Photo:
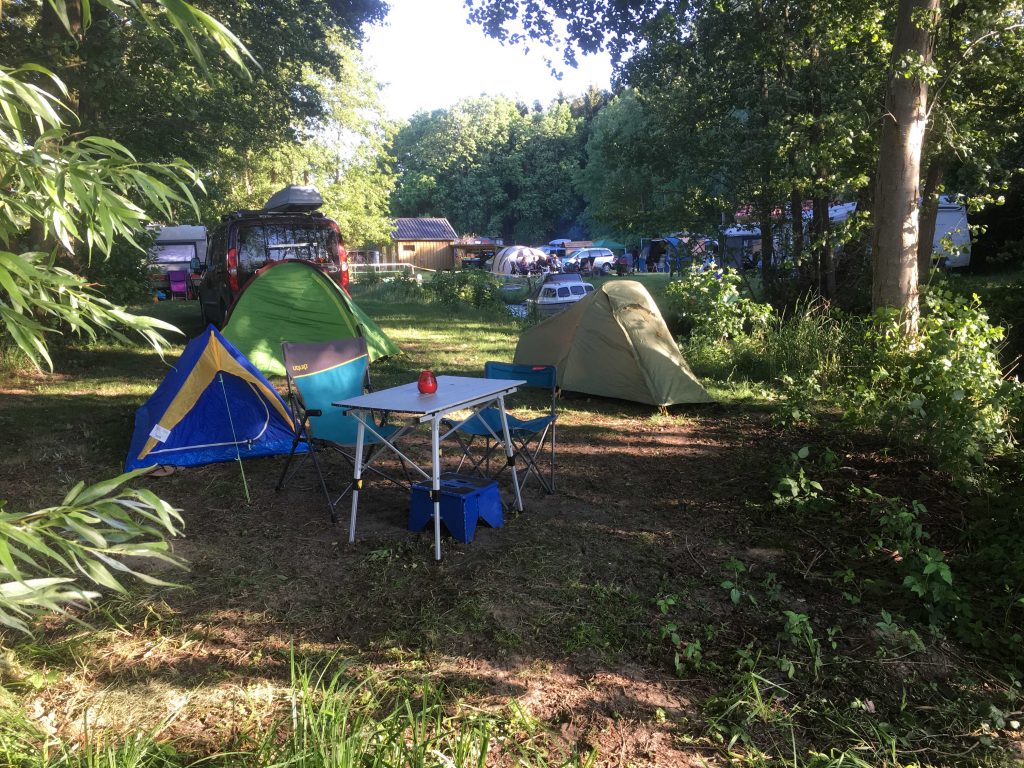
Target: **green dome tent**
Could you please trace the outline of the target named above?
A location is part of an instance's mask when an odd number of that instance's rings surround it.
[[[606,283],[568,309],[523,332],[518,343],[514,359],[516,364],[556,366],[558,386],[566,390],[662,406],[683,403],[704,403],[713,401],[687,366],[657,306],[647,290],[639,282],[618,280]]]
[[[281,352],[281,342],[317,342],[361,336],[366,339],[370,360],[397,354],[399,349],[370,317],[363,312],[348,295],[331,277],[307,262],[287,260],[275,263],[259,272],[247,283],[229,311],[222,334],[262,372],[269,375],[285,375]]]

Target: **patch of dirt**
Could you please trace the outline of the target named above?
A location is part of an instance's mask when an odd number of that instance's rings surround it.
[[[36,697],[36,719],[54,732],[74,735],[87,712],[91,721],[130,726],[163,723],[161,736],[198,749],[217,749],[239,726],[271,717],[290,678],[290,657],[346,660],[359,675],[419,677],[435,682],[466,705],[497,712],[514,703],[541,724],[556,754],[596,749],[598,766],[703,766],[714,755],[695,741],[712,677],[677,677],[655,599],[669,592],[679,597],[672,617],[689,640],[717,632],[732,649],[779,631],[730,601],[720,585],[734,556],[747,564],[742,578],[757,581],[783,574],[786,599],[823,618],[850,610],[816,582],[818,564],[830,547],[818,534],[783,528],[748,503],[768,500],[775,463],[790,451],[765,415],[713,406],[657,416],[641,408],[624,411],[592,401],[565,403],[558,428],[557,493],[549,497],[530,485],[520,514],[507,507],[504,528],[480,527],[469,545],[444,538],[442,562],[433,560],[432,525],[419,534],[408,531],[408,494],[392,486],[369,480],[361,497],[355,544],[347,543],[349,500],[341,502],[335,526],[309,466],[282,493],[274,490],[284,459],[262,459],[247,463],[248,504],[237,464],[207,466],[144,479],[145,485],[182,510],[187,534],[173,548],[190,563],[188,572],[170,574],[182,587],[156,590],[134,603],[115,603],[116,614],[95,621],[120,624],[97,637],[65,624],[51,629],[50,640],[65,651],[43,666],[62,672]],[[47,482],[40,467],[34,480],[0,463],[3,487],[33,489]],[[339,462],[329,479],[332,489],[344,486],[350,472]],[[877,472],[855,456],[847,459],[857,473]]]

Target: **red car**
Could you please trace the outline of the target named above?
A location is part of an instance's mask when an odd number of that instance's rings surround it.
[[[349,279],[347,255],[338,225],[332,220],[311,209],[323,204],[318,193],[310,188],[290,187],[271,198],[264,209],[236,211],[225,216],[211,237],[206,262],[193,265],[201,276],[198,286],[200,309],[204,323],[223,324],[229,309],[246,283],[264,266],[284,260],[302,260],[314,263],[347,290]],[[275,203],[285,192],[293,192],[291,196]]]

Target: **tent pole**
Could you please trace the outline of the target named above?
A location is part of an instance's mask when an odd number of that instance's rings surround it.
[[[217,377],[221,387],[232,433],[232,437],[236,450],[236,458],[239,466],[247,504],[251,504],[251,499],[243,464],[241,458],[229,403],[227,396],[222,373],[218,373]]]

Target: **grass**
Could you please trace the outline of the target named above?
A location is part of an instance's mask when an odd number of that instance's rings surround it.
[[[236,467],[219,464],[148,481],[147,485],[185,511],[186,535],[174,548],[191,563],[179,589],[135,587],[81,615],[88,625],[45,621],[32,641],[6,635],[7,657],[0,660],[0,761],[13,766],[95,766],[594,765],[1013,765],[1020,752],[1021,689],[1004,664],[971,654],[921,623],[892,596],[902,586],[882,565],[862,563],[846,550],[871,533],[870,522],[838,506],[779,507],[771,502],[782,460],[802,445],[834,448],[843,464],[828,475],[817,465],[807,469],[834,497],[852,481],[887,483],[935,510],[967,508],[940,479],[852,436],[776,426],[765,409],[771,386],[739,369],[722,374],[719,406],[656,410],[626,402],[579,397],[560,401],[558,495],[527,492],[526,511],[464,546],[446,539],[443,562],[432,562],[432,536],[406,532],[402,494],[369,487],[356,545],[328,524],[321,497],[309,483],[276,495],[277,460],[258,460],[247,468],[254,502],[244,504]],[[52,504],[74,482],[116,475],[126,449],[134,411],[158,383],[181,345],[164,361],[142,348],[103,343],[62,349],[54,375],[42,376],[12,366],[0,384],[0,430],[16,449],[0,452],[0,486],[14,509]],[[445,314],[407,290],[375,286],[354,296],[402,347],[403,356],[373,366],[378,387],[411,380],[421,368],[475,375],[487,359],[511,359],[520,326],[511,316],[465,309]],[[191,335],[201,331],[193,302],[165,302],[144,307]],[[515,411],[541,412],[544,397],[523,394]],[[657,299],[668,276],[638,275]]]

